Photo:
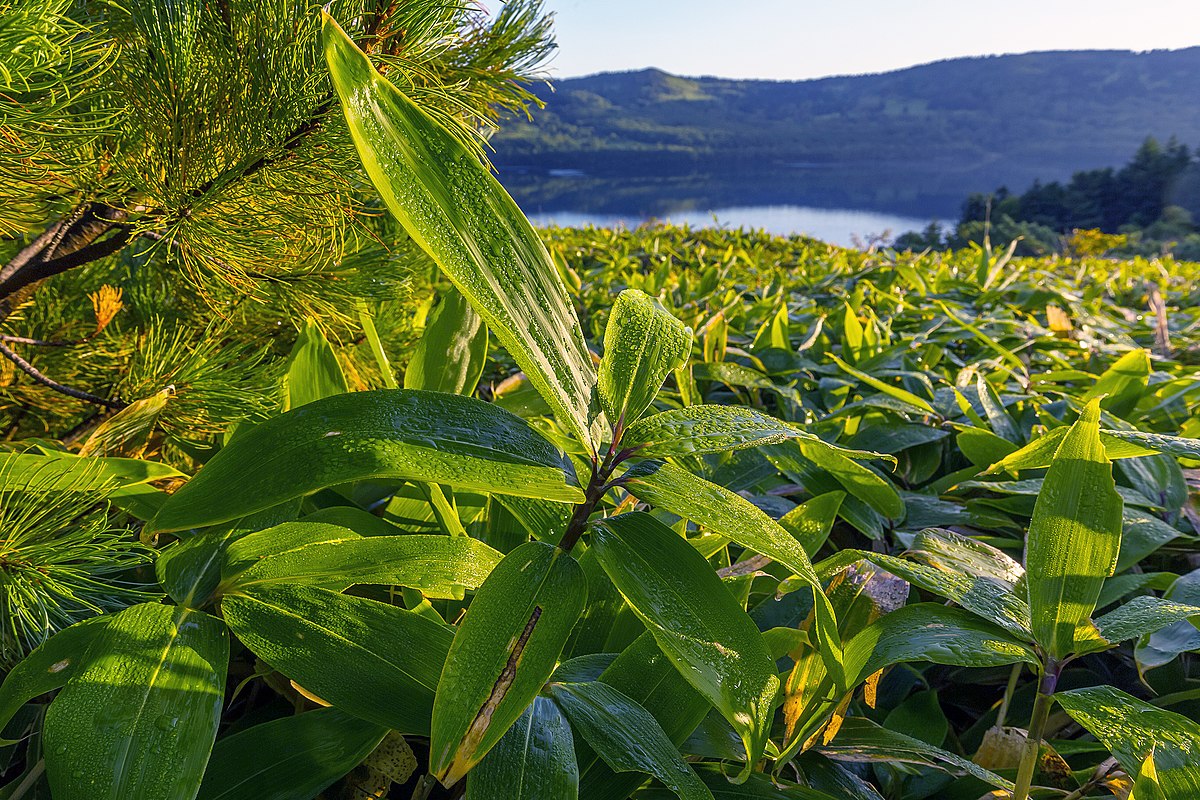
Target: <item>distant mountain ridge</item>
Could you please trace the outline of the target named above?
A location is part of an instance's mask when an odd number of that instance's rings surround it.
[[[939,165],[949,170],[979,170],[989,182],[1063,178],[1076,170],[1124,163],[1148,135],[1200,146],[1200,46],[1174,51],[1060,51],[945,60],[886,73],[789,82],[680,77],[655,69],[568,79],[538,90],[547,107],[534,113],[534,121],[509,119],[493,139],[495,163],[502,168],[579,169],[595,174],[639,174],[779,165],[821,166],[854,163]]]

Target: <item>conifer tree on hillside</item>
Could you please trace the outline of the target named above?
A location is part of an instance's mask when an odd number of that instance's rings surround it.
[[[120,4],[91,0],[0,0],[0,430],[8,441],[41,435],[84,443],[100,423],[124,409],[121,426],[89,450],[122,455],[160,449],[168,458],[185,459],[230,425],[276,406],[278,367],[307,316],[318,317],[340,349],[347,373],[362,385],[378,384],[377,368],[361,343],[361,314],[373,315],[393,345],[407,337],[408,315],[400,306],[430,267],[382,209],[360,169],[319,50],[319,4],[302,0],[134,0]],[[540,0],[509,0],[491,18],[477,6],[448,0],[333,0],[330,10],[397,85],[484,156],[483,136],[503,110],[521,110],[534,99],[526,88],[553,46]]]

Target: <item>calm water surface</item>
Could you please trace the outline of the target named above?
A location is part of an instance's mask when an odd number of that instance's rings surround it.
[[[654,219],[696,227],[762,229],[778,235],[802,234],[836,245],[853,246],[867,242],[875,237],[893,238],[900,233],[925,227],[930,219],[868,211],[782,204],[757,206],[737,206],[701,211],[692,210],[672,212],[660,218],[647,215],[564,211],[534,213],[529,216],[535,226],[581,227],[586,226],[631,228]]]
[[[778,235],[803,234],[838,245],[853,246],[885,235],[889,239],[907,231],[922,230],[933,220],[953,220],[970,187],[991,185],[988,177],[919,165],[888,166],[846,165],[824,168],[801,165],[781,165],[768,169],[653,175],[591,175],[576,169],[499,168],[499,178],[536,225],[632,227],[654,220],[704,227],[763,229]]]

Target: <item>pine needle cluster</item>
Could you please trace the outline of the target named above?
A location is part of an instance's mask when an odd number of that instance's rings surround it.
[[[44,435],[111,455],[159,454],[186,467],[225,431],[277,404],[279,369],[305,319],[319,318],[350,374],[363,385],[381,385],[377,366],[362,341],[361,310],[375,317],[386,346],[397,347],[412,338],[411,305],[427,290],[428,261],[384,212],[361,170],[327,75],[319,40],[319,3],[302,0],[221,0],[211,3],[140,0],[117,4],[98,0],[0,0],[0,356],[0,435],[9,440]],[[335,0],[327,7],[395,83],[485,158],[486,137],[501,115],[537,101],[527,88],[554,45],[540,0],[510,0],[493,15],[456,0]],[[138,408],[106,426],[115,413],[140,402]]]

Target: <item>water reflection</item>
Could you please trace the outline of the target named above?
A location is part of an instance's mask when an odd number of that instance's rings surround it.
[[[586,226],[631,228],[653,219],[696,227],[712,227],[760,229],[779,235],[803,234],[829,243],[845,246],[855,246],[877,238],[890,239],[903,232],[922,228],[928,223],[926,219],[847,209],[830,209],[792,205],[740,206],[702,211],[681,211],[668,214],[663,217],[649,217],[637,214],[611,214],[571,211],[540,212],[528,215],[535,226],[582,227]]]
[[[932,220],[954,222],[965,197],[973,191],[989,190],[1013,175],[1002,176],[985,169],[927,163],[918,165],[894,164],[824,165],[806,164],[779,164],[772,167],[701,172],[625,175],[592,173],[565,167],[548,170],[509,165],[499,167],[499,178],[537,224],[633,226],[653,219],[695,225],[763,228],[778,234],[802,233],[846,246],[889,231],[892,235],[925,227]]]

